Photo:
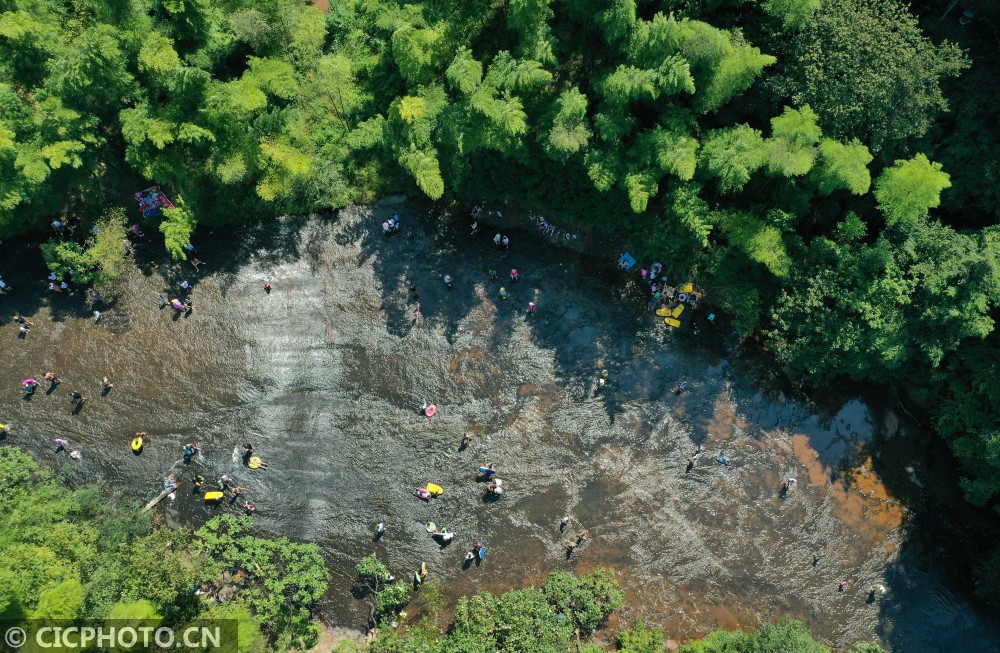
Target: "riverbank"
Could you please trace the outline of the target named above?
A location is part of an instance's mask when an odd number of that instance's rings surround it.
[[[449,600],[484,589],[496,592],[535,583],[555,568],[582,571],[609,564],[620,571],[627,594],[625,620],[640,616],[664,626],[674,639],[701,635],[718,627],[753,626],[778,614],[793,614],[837,648],[876,636],[893,650],[928,650],[925,642],[997,651],[994,637],[969,608],[921,569],[909,550],[911,515],[898,492],[890,492],[865,461],[872,442],[904,441],[913,426],[885,406],[834,392],[804,404],[749,351],[734,349],[724,333],[665,332],[610,261],[561,249],[511,218],[511,249],[502,253],[484,230],[470,238],[466,217],[451,218],[421,204],[347,209],[337,218],[296,218],[197,238],[201,271],[172,267],[140,246],[136,267],[104,294],[102,321],[94,324],[86,298],[33,295],[24,282],[8,304],[37,323],[27,339],[17,340],[9,321],[3,329],[11,344],[0,377],[8,391],[0,405],[16,428],[11,440],[46,458],[50,437],[65,437],[85,450],[82,465],[62,458],[52,460],[79,478],[106,478],[144,501],[157,493],[166,473],[233,476],[256,502],[259,528],[321,544],[335,580],[323,608],[329,622],[358,627],[361,611],[348,593],[355,561],[375,549],[398,575],[410,573],[422,560],[446,583]],[[170,524],[197,524],[220,511],[183,493],[163,510]],[[16,391],[21,378],[50,369],[66,379],[58,393],[23,402]],[[155,298],[187,278],[194,286],[190,316],[159,309]],[[93,398],[74,416],[64,395],[75,385],[94,386],[106,374],[116,385],[110,396]],[[495,462],[508,492],[500,502],[486,502],[474,468]],[[565,515],[591,538],[568,560],[560,542],[559,521]],[[473,539],[485,539],[491,553],[483,567],[462,570],[461,555]],[[254,474],[240,466],[240,446],[249,438],[271,467]],[[427,520],[458,532],[455,544],[442,550],[426,535]],[[445,495],[429,505],[411,494],[430,480],[445,487]],[[131,456],[126,443],[136,429],[150,434],[143,456]],[[402,212],[402,231],[386,239],[380,224],[394,210]],[[184,467],[179,446],[194,439],[202,449],[190,468]],[[713,455],[685,474],[686,459],[700,443]],[[869,605],[864,592],[876,581],[887,584],[887,597]],[[416,414],[424,398],[437,403],[441,413],[431,421]],[[488,282],[489,268],[503,274],[515,266],[521,280]],[[782,499],[781,480],[794,475],[799,487]],[[387,537],[372,543],[374,523],[388,524]],[[681,378],[690,390],[679,398],[669,390]],[[457,450],[464,432],[476,435],[466,451]],[[597,391],[599,370],[609,369],[608,386]],[[734,462],[729,468],[713,463],[720,451]],[[840,594],[836,584],[847,577],[853,590]],[[537,315],[526,317],[528,300],[538,303]],[[826,547],[824,559],[814,568],[812,555]],[[446,273],[455,278],[451,291],[441,281]]]

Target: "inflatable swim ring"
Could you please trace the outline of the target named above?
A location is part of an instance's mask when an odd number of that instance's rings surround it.
[[[140,436],[136,436],[131,442],[131,447],[134,452],[139,452],[143,447],[143,438]]]
[[[432,404],[425,409],[425,414],[428,418],[433,417],[436,413],[437,409],[435,405],[433,404]]]
[[[684,292],[680,292],[677,297],[677,300],[682,303],[686,302],[688,298],[688,293]]]
[[[425,488],[418,488],[416,491],[416,496],[421,499],[426,501],[431,499],[433,495]]]
[[[426,486],[427,491],[431,493],[434,497],[442,495],[444,491],[442,487],[433,483],[427,483]]]
[[[215,501],[221,501],[224,497],[224,493],[220,491],[214,491],[210,492],[206,492],[204,495],[204,499],[206,502]]]
[[[252,456],[248,462],[248,468],[253,469],[257,469],[261,467],[263,463],[262,459],[257,456]]]
[[[425,527],[428,533],[435,533],[439,530],[438,529],[437,525],[433,522],[428,522]]]

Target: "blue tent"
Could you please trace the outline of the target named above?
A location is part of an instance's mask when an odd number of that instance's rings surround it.
[[[630,253],[626,252],[619,258],[617,263],[619,268],[627,270],[632,268],[636,264],[636,260]]]

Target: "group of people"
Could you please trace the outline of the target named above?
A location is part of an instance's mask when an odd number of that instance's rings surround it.
[[[30,398],[42,384],[33,377],[28,377],[22,381],[21,387],[26,399]],[[63,382],[54,372],[48,371],[43,374],[43,380],[49,385],[47,394],[51,394]],[[68,393],[69,400],[75,405],[77,412],[88,399],[79,390],[74,390]],[[102,395],[107,394],[113,386],[105,376],[101,381]]]
[[[192,476],[192,493],[198,495],[205,493],[206,502],[214,502],[218,503],[224,500],[228,494],[231,506],[242,498],[243,502],[242,507],[247,515],[254,514],[257,505],[243,495],[248,489],[235,484],[229,475],[223,474],[214,486],[218,489],[209,489],[206,485],[206,476],[195,472]],[[254,455],[254,446],[248,442],[243,445],[242,461],[244,465],[250,469],[266,468],[267,466]],[[200,454],[200,447],[193,443],[185,443],[182,448],[183,461],[184,465],[190,465],[195,457]],[[165,482],[165,492],[169,491],[168,498],[172,500],[176,497],[174,491],[180,484],[175,474],[170,473]],[[257,460],[261,464],[254,464]]]
[[[21,387],[26,399],[30,399],[41,385],[39,381],[33,377],[28,377],[22,381]],[[73,414],[78,413],[89,399],[78,390],[68,392],[68,399],[74,405]],[[42,377],[44,382],[48,384],[47,394],[52,394],[62,382],[61,378],[53,372],[47,370]],[[64,438],[54,438],[55,452],[60,453],[69,449],[69,442]],[[101,396],[106,396],[115,385],[104,376],[101,381]],[[69,451],[69,458],[76,460],[82,459],[82,452],[77,449]],[[25,322],[22,326],[26,326],[32,324],[16,313],[14,320],[18,323],[19,319]],[[6,436],[9,426],[3,423],[0,427],[0,433]]]
[[[159,295],[159,304],[161,309],[169,305],[179,312],[183,310],[190,312],[194,307],[190,295],[194,287],[187,278],[180,283],[180,289],[186,296],[183,300],[176,298],[169,300],[163,295]],[[243,448],[244,454],[243,463],[252,469],[266,468],[267,464],[253,455],[254,451],[251,443],[246,443]],[[19,313],[15,313],[12,320],[18,327],[20,337],[25,337],[35,324]],[[244,489],[229,483],[228,476],[223,476],[219,483],[220,492],[231,492],[234,501],[241,495]],[[22,390],[28,400],[42,384],[39,380],[33,377],[28,377],[22,381]],[[89,399],[77,389],[68,393],[68,398],[75,406],[74,413],[78,412]],[[42,376],[42,380],[49,385],[48,394],[52,393],[63,381],[56,373],[49,371]],[[69,288],[69,284],[64,281],[60,282],[60,276],[53,271],[49,276],[50,287],[53,291],[60,292]],[[184,464],[190,464],[195,455],[199,454],[199,448],[191,442],[182,447]],[[145,433],[140,431],[132,441],[132,452],[138,455],[142,451]],[[70,444],[66,438],[55,438],[56,453],[69,450]],[[115,385],[104,376],[101,381],[101,396],[106,396]],[[199,493],[205,482],[203,475],[195,475],[193,479],[194,491]],[[171,490],[180,484],[172,473],[167,479],[165,489]],[[70,459],[81,460],[84,454],[78,449],[69,452]],[[244,508],[248,514],[255,510],[255,503],[246,500]],[[141,232],[136,224],[129,230],[131,235],[141,237]],[[190,255],[196,251],[193,245],[189,243],[184,248]],[[8,425],[3,425],[0,429],[5,436],[8,431]],[[197,270],[201,262],[194,258],[192,262]],[[264,283],[265,292],[270,292],[270,283]],[[101,313],[95,310],[95,320],[99,320]],[[70,277],[75,274],[73,270],[68,270]],[[172,491],[169,496],[174,498]]]
[[[547,235],[559,237],[566,239],[574,239],[578,236],[549,222],[542,216],[529,210],[528,216],[530,221],[538,226],[539,231]]]
[[[53,271],[48,276],[48,287],[51,292],[60,292],[69,290],[70,287],[68,282],[61,279],[60,275]],[[75,277],[75,271],[71,268],[66,271],[70,278]]]
[[[392,217],[382,223],[383,234],[388,237],[392,233],[397,233],[400,229],[400,222],[398,214],[394,214]]]
[[[159,306],[161,310],[168,305],[178,313],[183,312],[189,315],[193,310],[193,302],[191,296],[193,288],[192,284],[185,278],[180,285],[181,294],[185,295],[182,301],[178,296],[169,300],[163,294],[159,295],[158,300]]]

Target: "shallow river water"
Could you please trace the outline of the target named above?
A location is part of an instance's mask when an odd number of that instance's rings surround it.
[[[103,478],[143,502],[159,493],[166,475],[174,471],[190,490],[190,475],[231,476],[257,504],[257,522],[264,531],[320,544],[335,578],[322,612],[330,623],[363,628],[366,613],[350,594],[355,561],[373,550],[401,577],[425,560],[450,599],[479,590],[499,591],[541,581],[550,570],[615,567],[627,591],[626,605],[614,622],[644,617],[679,641],[721,627],[753,626],[786,613],[798,617],[835,649],[875,637],[894,651],[1000,651],[994,631],[908,552],[911,514],[871,467],[870,452],[914,428],[883,402],[839,388],[807,404],[701,317],[700,331],[666,332],[644,305],[633,279],[605,261],[562,248],[507,215],[497,228],[513,238],[509,252],[497,251],[482,220],[479,236],[469,237],[467,224],[414,204],[348,209],[335,218],[289,218],[257,227],[200,235],[201,273],[148,259],[157,245],[138,244],[138,263],[95,304],[84,294],[42,297],[42,269],[1,270],[18,291],[4,298],[0,420],[13,424],[10,440],[83,480]],[[231,505],[209,508],[184,490],[156,508],[172,523],[196,526]],[[51,369],[65,380],[55,392],[22,400],[19,380]],[[176,296],[185,277],[194,285],[190,315],[158,308],[157,295]],[[489,502],[475,468],[494,462],[507,494]],[[251,472],[241,465],[240,446],[250,440],[270,468]],[[464,554],[475,539],[485,540],[489,552],[482,566],[463,567]],[[451,546],[440,548],[423,526],[432,520],[458,534]],[[20,340],[8,316],[17,309],[36,322],[28,337]],[[404,232],[384,239],[379,224],[393,211],[401,211]],[[429,481],[445,487],[444,496],[424,504],[412,492]],[[569,560],[560,541],[585,529],[590,536]],[[82,462],[52,452],[56,436],[84,452]],[[149,434],[142,456],[132,456],[127,443],[137,429]],[[192,440],[202,449],[189,468],[183,465],[180,446]],[[76,415],[66,393],[78,389],[91,398]],[[700,443],[708,455],[691,470],[686,460]],[[432,420],[417,414],[425,398],[440,409]],[[105,374],[116,384],[109,396],[99,396],[99,380]],[[799,485],[785,497],[779,491],[783,479],[795,476]],[[867,588],[882,583],[889,592],[870,601]],[[374,525],[387,524],[387,536],[373,543]],[[670,388],[685,379],[689,391],[677,397]],[[610,372],[604,389],[595,382],[602,367]],[[720,451],[733,461],[728,468],[713,462]],[[476,437],[463,451],[459,446],[465,431]],[[521,273],[515,284],[505,275],[512,266]],[[537,301],[537,314],[527,317],[527,301]],[[564,514],[571,519],[565,535],[558,528]],[[450,291],[443,286],[444,273],[456,279]]]

